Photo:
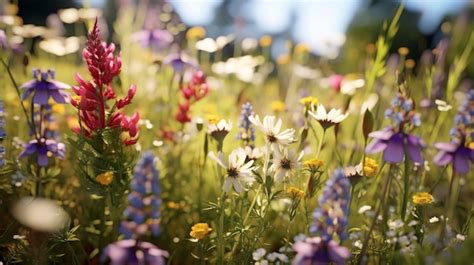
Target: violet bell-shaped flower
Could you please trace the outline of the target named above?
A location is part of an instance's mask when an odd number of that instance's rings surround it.
[[[69,102],[69,95],[63,90],[71,88],[69,85],[55,80],[55,71],[51,69],[47,71],[42,71],[38,69],[33,69],[33,79],[20,86],[25,89],[22,95],[22,100],[26,100],[32,93],[33,95],[32,103],[44,106],[49,105],[48,101],[51,97],[57,104],[64,104]]]

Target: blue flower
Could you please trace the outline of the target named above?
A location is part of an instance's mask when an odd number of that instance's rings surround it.
[[[341,241],[345,238],[345,230],[347,223],[348,208],[350,183],[348,178],[345,175],[343,169],[337,169],[326,183],[322,194],[319,199],[319,206],[315,211],[313,215],[313,222],[310,228],[310,232],[313,234],[319,234],[324,242],[329,242],[336,234]]]
[[[140,43],[142,47],[149,48],[156,50],[160,50],[169,46],[173,41],[173,35],[166,30],[158,29],[144,29],[140,31],[133,34],[132,38],[136,41]]]
[[[32,103],[44,106],[50,105],[48,104],[49,98],[52,98],[55,102],[60,104],[64,104],[69,102],[69,95],[63,90],[71,88],[70,86],[64,83],[55,80],[55,73],[52,69],[43,72],[38,69],[33,69],[33,79],[22,85],[21,88],[24,88],[25,90],[22,95],[22,100],[26,100],[32,93],[33,95]]]
[[[434,147],[439,150],[437,154],[434,158],[434,163],[440,166],[445,166],[452,163],[454,169],[457,173],[464,174],[468,173],[470,170],[470,163],[474,163],[474,150],[472,147],[472,143],[467,142],[473,139],[473,133],[472,129],[474,125],[474,90],[470,90],[466,95],[466,99],[459,109],[454,119],[454,123],[450,131],[451,142],[438,142],[434,144]]]
[[[39,141],[35,139],[28,142],[25,146],[23,152],[18,157],[21,158],[28,156],[37,155],[37,162],[40,167],[46,167],[49,162],[49,158],[50,154],[60,159],[65,159],[65,146],[63,143],[50,139],[40,138]]]
[[[150,152],[145,152],[135,167],[133,179],[130,185],[131,191],[127,198],[129,204],[123,213],[127,220],[121,221],[120,231],[126,239],[134,238],[138,238],[149,230],[150,230],[152,235],[157,236],[159,233],[159,208],[161,203],[160,201],[159,172],[155,165],[155,156]]]
[[[255,129],[249,119],[250,116],[254,115],[253,108],[252,104],[249,102],[247,102],[242,105],[241,109],[241,113],[239,119],[239,127],[241,130],[237,136],[237,139],[239,139],[243,140],[246,144],[251,145],[255,140]]]
[[[365,152],[369,154],[384,152],[384,161],[391,163],[398,163],[402,162],[406,155],[414,162],[419,164],[423,163],[422,150],[424,147],[424,143],[422,139],[415,135],[407,133],[407,129],[420,126],[421,124],[420,114],[415,112],[413,100],[404,94],[399,92],[396,97],[392,100],[391,105],[385,112],[385,118],[391,120],[393,124],[388,126],[381,130],[371,132],[368,136],[374,139],[367,145]]]
[[[173,68],[175,72],[179,72],[179,73],[183,72],[186,68],[198,69],[199,68],[198,64],[195,59],[184,53],[180,53],[178,52],[176,53],[171,53],[167,56],[165,57],[163,62],[165,65],[169,65]]]

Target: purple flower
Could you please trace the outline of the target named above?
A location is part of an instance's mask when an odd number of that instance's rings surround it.
[[[434,158],[434,163],[440,166],[445,166],[452,162],[455,171],[459,173],[464,174],[469,172],[469,161],[474,162],[474,150],[464,146],[465,145],[461,143],[451,142],[449,143],[445,142],[441,143],[441,142],[434,145],[439,151]]]
[[[110,265],[162,265],[166,264],[164,258],[169,256],[169,252],[162,250],[155,245],[149,242],[137,241],[132,239],[128,239],[119,241],[113,244],[109,244],[104,250],[101,256],[101,263],[105,262],[110,259]]]
[[[346,248],[331,240],[327,242],[323,240],[319,237],[314,237],[312,238],[307,238],[294,244],[293,248],[297,253],[293,261],[293,265],[324,265],[328,264],[333,263],[337,265],[342,265],[346,264],[346,260],[350,257],[350,251]]]
[[[471,134],[470,138],[473,139],[474,133],[471,129],[474,124],[474,90],[470,90],[467,94],[465,102],[461,106],[455,117],[453,126],[450,132],[451,142],[443,142],[435,143],[434,147],[439,150],[433,161],[439,166],[445,166],[452,162],[454,169],[454,171],[458,173],[464,174],[469,172],[469,163],[474,161],[474,150],[472,147],[473,143],[465,143],[469,133]]]
[[[255,129],[249,119],[250,116],[254,115],[253,108],[252,104],[249,102],[247,102],[242,105],[241,109],[241,113],[239,119],[239,127],[241,130],[237,136],[237,139],[241,139],[247,145],[251,145],[252,147],[254,140],[255,142]]]
[[[145,29],[140,31],[133,34],[132,38],[136,41],[140,43],[144,47],[148,47],[153,49],[158,50],[168,47],[173,41],[173,36],[168,31],[160,29]]]
[[[163,63],[167,65],[169,65],[173,68],[175,72],[181,72],[187,67],[193,68],[196,69],[198,68],[198,65],[195,59],[186,54],[181,52],[182,53],[172,53],[165,57]]]
[[[423,160],[421,153],[424,143],[419,137],[402,132],[396,132],[393,127],[389,126],[384,129],[379,131],[375,131],[369,134],[369,136],[375,139],[367,146],[365,153],[372,154],[384,151],[383,158],[386,162],[393,163],[398,163],[403,161],[405,154],[405,148],[409,158],[415,163],[422,164]]]
[[[120,231],[125,237],[127,239],[138,238],[149,230],[153,236],[157,236],[160,232],[159,221],[160,213],[159,209],[161,203],[160,199],[159,172],[155,165],[155,156],[150,152],[145,152],[137,164],[134,170],[134,175],[130,185],[131,191],[128,196],[128,202],[129,204],[124,213],[127,219],[121,222]]]
[[[41,138],[39,142],[35,139],[30,141],[26,144],[23,152],[19,155],[19,159],[24,157],[33,155],[37,154],[37,161],[39,166],[42,167],[48,166],[49,158],[48,152],[54,156],[60,159],[65,159],[65,146],[63,143],[50,139]]]
[[[313,215],[313,222],[309,230],[313,234],[320,234],[321,237],[326,243],[333,239],[336,234],[341,241],[346,237],[344,231],[347,224],[348,205],[350,194],[350,184],[349,180],[342,169],[337,169],[326,183],[322,193],[319,199],[319,206],[315,211]]]
[[[22,100],[26,100],[33,93],[33,103],[36,104],[45,106],[49,104],[48,103],[49,98],[52,98],[55,102],[60,104],[64,104],[69,102],[69,95],[63,90],[71,88],[70,86],[64,83],[55,80],[55,73],[52,69],[43,72],[38,69],[33,69],[33,79],[22,85],[21,87],[26,89],[23,93]]]

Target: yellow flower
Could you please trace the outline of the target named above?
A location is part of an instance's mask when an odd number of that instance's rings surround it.
[[[283,54],[279,56],[278,56],[277,60],[277,64],[281,65],[285,65],[289,63],[291,61],[291,57],[287,54]]]
[[[261,37],[259,41],[260,45],[260,46],[265,47],[267,47],[271,45],[272,43],[272,37],[268,35],[265,35]]]
[[[96,177],[96,181],[105,186],[107,186],[112,182],[113,178],[113,172],[109,171],[101,174],[100,174]]]
[[[193,225],[191,229],[190,236],[196,239],[200,240],[202,239],[212,230],[207,223],[198,223],[194,225]]]
[[[414,68],[416,66],[416,62],[412,59],[408,59],[407,61],[406,59],[405,66],[406,67],[410,69]]]
[[[205,116],[208,121],[209,124],[217,124],[217,123],[220,119],[218,118],[220,117],[214,114],[206,114]]]
[[[71,129],[76,128],[80,126],[79,123],[78,119],[72,116],[68,116],[70,117],[67,117],[67,123],[69,128]]]
[[[295,198],[299,198],[299,199],[303,198],[305,193],[304,192],[304,191],[299,189],[295,187],[290,187],[287,189],[287,193],[291,196],[289,197]]]
[[[374,176],[377,172],[379,168],[379,166],[375,160],[368,157],[366,157],[364,161],[363,170],[364,176],[370,177]]]
[[[282,112],[286,110],[286,106],[284,102],[280,101],[272,101],[270,105],[271,109],[275,112]]]
[[[63,104],[53,104],[51,109],[53,113],[56,113],[60,115],[64,115],[65,113],[65,108]]]
[[[169,202],[167,203],[167,207],[174,210],[177,210],[182,208],[182,205],[179,203],[171,201],[172,202]]]
[[[412,197],[412,200],[415,205],[420,205],[422,206],[431,204],[434,200],[433,196],[430,194],[426,192],[417,192],[419,193],[415,193]]]
[[[469,150],[470,149],[474,149],[474,142],[470,142],[468,145]]]
[[[206,31],[203,27],[197,26],[196,26],[189,29],[186,34],[186,38],[189,40],[195,40],[204,38],[206,35]]]
[[[398,49],[398,53],[401,55],[405,56],[409,53],[409,49],[406,47],[401,47]]]
[[[325,161],[314,158],[315,159],[310,159],[303,162],[304,167],[311,170],[320,168],[321,167],[324,165],[324,162]]]
[[[310,47],[307,44],[303,43],[299,43],[295,46],[294,50],[296,54],[304,54],[309,52],[310,51]]]
[[[308,107],[314,106],[318,104],[319,101],[318,100],[316,97],[308,96],[309,97],[304,97],[300,99],[300,103],[305,106]]]

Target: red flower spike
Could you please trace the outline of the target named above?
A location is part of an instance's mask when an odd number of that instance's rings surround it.
[[[131,103],[131,101],[136,93],[136,87],[135,85],[131,85],[131,86],[126,97],[117,101],[117,108],[120,109]]]
[[[75,76],[78,86],[73,87],[73,91],[80,97],[80,101],[76,98],[71,100],[71,104],[78,109],[83,130],[73,129],[77,133],[82,133],[87,137],[92,137],[106,128],[114,128],[118,129],[122,132],[128,132],[130,138],[125,140],[123,144],[130,145],[136,143],[138,139],[138,126],[139,116],[137,112],[129,118],[122,113],[116,110],[120,109],[130,104],[136,92],[136,88],[133,84],[130,88],[126,97],[116,101],[116,108],[110,106],[106,101],[117,98],[112,86],[112,80],[120,73],[122,62],[119,56],[113,55],[116,47],[113,43],[109,45],[101,41],[99,28],[96,20],[92,29],[89,34],[86,47],[82,53],[92,80],[88,81],[78,74]]]
[[[206,82],[205,74],[201,71],[196,71],[193,75],[189,83],[181,88],[181,93],[185,99],[185,103],[179,103],[178,108],[178,112],[176,113],[175,118],[180,123],[184,124],[191,121],[191,117],[189,114],[191,105],[200,100],[208,94],[209,88],[208,84]]]

